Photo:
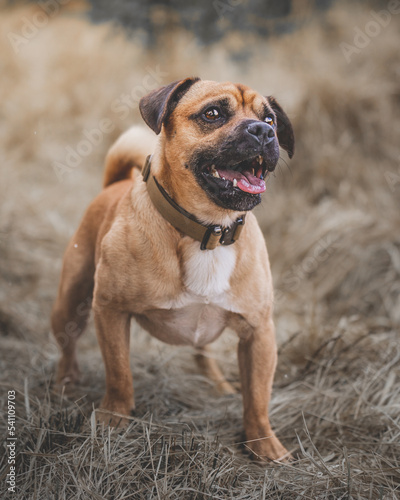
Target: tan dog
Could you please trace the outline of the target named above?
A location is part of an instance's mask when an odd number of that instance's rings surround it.
[[[271,430],[268,412],[277,353],[272,315],[273,293],[271,274],[265,242],[255,217],[250,211],[260,202],[260,195],[265,189],[264,176],[275,169],[279,156],[279,144],[292,156],[294,147],[293,131],[287,116],[273,98],[267,98],[244,86],[189,78],[160,88],[141,99],[140,109],[145,122],[158,136],[139,128],[132,129],[122,136],[111,149],[107,159],[104,189],[89,207],[65,254],[60,286],[52,317],[52,327],[62,352],[57,379],[59,383],[77,382],[79,374],[76,358],[76,341],[86,324],[89,313],[86,304],[92,300],[95,323],[106,371],[106,393],[101,405],[100,419],[115,425],[134,408],[133,383],[129,360],[130,321],[132,317],[152,335],[167,343],[192,345],[198,348],[197,362],[223,392],[234,391],[205,349],[227,326],[236,331],[239,337],[238,355],[244,408],[244,425],[249,447],[257,458],[280,459],[289,454]],[[142,178],[141,171],[148,153],[154,153]]]

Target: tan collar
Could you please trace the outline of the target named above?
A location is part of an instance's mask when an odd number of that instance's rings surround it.
[[[153,175],[150,175],[151,161],[151,155],[149,155],[143,168],[142,173],[147,186],[148,193],[154,205],[163,217],[173,226],[178,230],[196,240],[201,242],[201,250],[211,250],[220,245],[229,245],[235,242],[239,237],[245,222],[245,214],[237,219],[232,225],[226,228],[219,225],[206,225],[198,221],[196,217],[185,210],[177,204],[174,201],[157,181]]]

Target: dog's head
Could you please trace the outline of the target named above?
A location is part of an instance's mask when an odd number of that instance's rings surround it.
[[[273,97],[265,97],[244,85],[203,81],[197,78],[188,78],[181,81],[174,82],[150,93],[140,100],[140,110],[144,120],[157,134],[164,133],[164,158],[176,173],[184,170],[191,173],[192,181],[207,194],[208,198],[219,206],[229,210],[242,211],[250,210],[260,203],[260,194],[265,191],[265,177],[274,170],[279,158],[279,146],[286,150],[291,159],[294,152],[294,138],[292,126],[286,114]]]

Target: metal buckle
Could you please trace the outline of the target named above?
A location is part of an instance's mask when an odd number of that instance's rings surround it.
[[[215,249],[218,245],[220,241],[222,233],[222,229],[221,226],[212,226],[207,229],[207,230],[204,235],[203,240],[202,240],[200,249],[203,250],[210,250]]]
[[[212,226],[208,228],[204,235],[203,239],[201,243],[201,250],[211,250],[216,248],[219,244],[225,246],[231,245],[238,239],[243,228],[244,222],[245,222],[244,217],[239,217],[229,228],[223,228],[220,226]]]
[[[220,244],[226,246],[233,244],[239,237],[241,231],[244,224],[244,220],[243,218],[239,218],[229,227],[224,229],[223,232],[222,236],[220,240]]]

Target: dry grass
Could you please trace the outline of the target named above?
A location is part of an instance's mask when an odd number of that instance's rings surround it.
[[[338,44],[352,41],[354,26],[364,27],[371,19],[368,11],[339,8],[330,13],[324,24],[310,24],[300,32],[266,42],[246,39],[253,55],[242,67],[230,60],[226,47],[245,43],[238,35],[211,49],[199,49],[188,34],[176,33],[155,52],[144,52],[137,38],[130,39],[106,25],[94,26],[71,11],[55,17],[16,54],[6,38],[10,31],[19,32],[23,17],[32,18],[35,7],[23,7],[1,11],[0,30],[1,71],[0,172],[0,244],[1,434],[6,437],[6,396],[9,389],[17,390],[17,488],[16,499],[229,498],[242,499],[397,499],[400,494],[400,397],[399,381],[400,267],[399,205],[400,183],[390,186],[388,172],[399,175],[400,86],[399,23],[395,15],[389,25],[347,65]],[[92,326],[82,339],[80,357],[84,380],[74,394],[59,396],[50,386],[58,353],[49,333],[49,313],[55,294],[63,250],[90,199],[100,190],[104,155],[114,139],[139,117],[136,108],[124,119],[112,109],[113,100],[141,84],[148,68],[159,66],[165,74],[161,84],[192,73],[211,79],[240,81],[279,98],[294,122],[298,151],[289,166],[283,158],[258,214],[269,248],[276,287],[276,319],[281,352],[271,408],[272,422],[285,445],[294,451],[297,460],[289,465],[257,465],[249,461],[243,443],[240,395],[220,398],[191,365],[191,349],[174,349],[156,342],[135,326],[132,335],[132,361],[138,410],[129,429],[123,432],[95,429],[91,411],[99,403],[104,387],[104,371]],[[66,146],[77,147],[84,131],[97,127],[102,118],[109,118],[116,126],[80,165],[59,180],[52,167],[54,161],[65,162]],[[234,335],[227,331],[214,348],[230,381],[238,382]],[[0,457],[0,497],[5,498],[6,461]]]

